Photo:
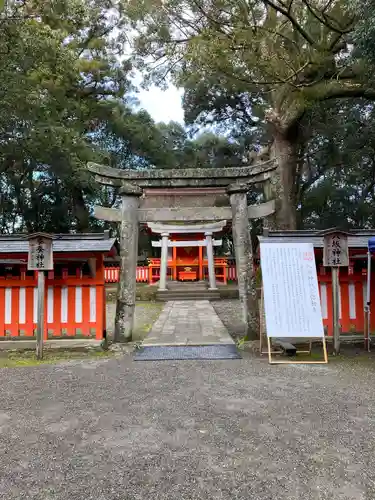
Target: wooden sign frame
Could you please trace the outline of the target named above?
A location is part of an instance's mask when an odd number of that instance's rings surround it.
[[[302,354],[311,354],[312,340],[322,340],[323,356],[323,360],[302,360],[280,359],[273,358],[272,355],[282,355],[283,351],[280,349],[274,349],[272,345],[272,337],[267,336],[267,326],[264,308],[264,295],[263,286],[262,286],[259,315],[259,326],[260,340],[259,345],[260,355],[268,355],[269,364],[328,364],[328,357],[326,339],[325,335],[317,337],[306,337],[306,341],[309,342],[309,350],[297,350],[295,355]],[[263,352],[263,336],[265,335],[267,339],[267,350]],[[264,326],[264,332],[262,327],[262,326]],[[264,316],[264,322],[262,320]]]

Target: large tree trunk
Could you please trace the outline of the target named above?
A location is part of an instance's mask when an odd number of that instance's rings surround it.
[[[89,211],[87,207],[85,202],[83,193],[81,188],[77,187],[72,189],[73,207],[73,212],[77,222],[76,228],[78,232],[83,232],[81,233],[89,232]]]
[[[276,211],[275,216],[269,222],[270,229],[293,230],[297,228],[297,215],[296,176],[298,165],[298,156],[299,142],[298,125],[286,128],[282,128],[276,123],[269,120],[273,127],[273,141],[270,150],[270,158],[275,161],[277,168],[272,177],[270,184],[270,192],[268,195],[276,200]]]

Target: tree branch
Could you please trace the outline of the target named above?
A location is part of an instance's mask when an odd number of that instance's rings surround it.
[[[311,5],[310,5],[308,0],[302,0],[303,4],[306,6],[309,11],[315,18],[317,20],[331,30],[341,35],[348,33],[351,31],[351,27],[353,23],[354,19],[351,20],[345,28],[337,28],[331,24],[328,20],[328,16],[323,14],[323,18],[320,17],[314,10]]]
[[[279,80],[277,81],[255,81],[244,78],[238,76],[233,73],[227,72],[221,68],[218,70],[226,76],[233,79],[234,80],[240,81],[250,85],[262,86],[266,86],[277,85],[284,83],[284,82]]]
[[[263,0],[264,3],[278,12],[283,15],[290,21],[292,25],[309,44],[315,46],[316,44],[312,37],[311,37],[307,31],[303,29],[301,25],[299,23],[289,11],[284,9],[284,8],[278,6],[270,0]]]
[[[353,84],[355,83],[344,85],[339,83],[333,82],[331,85],[323,84],[326,88],[326,91],[321,94],[320,100],[328,100],[338,98],[363,98],[371,100],[375,100],[375,89],[373,88],[366,87],[360,84]],[[319,96],[319,89],[316,90]]]
[[[326,4],[322,10],[323,15],[324,14],[332,4],[335,0],[329,0],[327,4]]]

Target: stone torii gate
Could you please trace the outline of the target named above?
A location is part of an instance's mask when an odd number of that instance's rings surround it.
[[[96,181],[102,184],[118,188],[122,203],[119,209],[95,207],[95,215],[98,219],[120,223],[120,253],[121,265],[114,334],[114,342],[131,342],[134,320],[136,289],[136,272],[138,249],[138,225],[142,222],[172,222],[217,221],[232,220],[233,239],[235,250],[238,286],[247,338],[257,338],[259,323],[252,246],[249,219],[268,217],[274,213],[276,204],[273,200],[254,206],[247,206],[247,194],[254,184],[269,183],[275,167],[272,161],[253,166],[226,168],[174,169],[122,170],[92,163],[88,164],[88,170],[94,174]],[[173,196],[173,191],[181,193],[185,190],[195,195],[189,197]],[[168,194],[163,196],[163,202],[160,207],[160,191]],[[155,196],[159,191],[159,203],[155,203]]]

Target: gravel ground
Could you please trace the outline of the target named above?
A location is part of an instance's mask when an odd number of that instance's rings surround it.
[[[130,356],[90,361],[75,361],[55,365],[1,370],[2,389],[0,393],[0,499],[73,500],[195,500],[241,499],[298,500],[369,500],[375,498],[373,474],[375,469],[375,400],[373,394],[374,365],[370,362],[334,362],[327,366],[270,366],[265,362],[246,353],[240,361],[133,362]]]
[[[143,340],[160,314],[164,304],[153,302],[139,302],[136,304],[135,319],[135,325],[133,333],[133,340],[136,341]],[[107,330],[110,337],[113,332],[115,315],[116,303],[107,301]]]
[[[244,335],[245,326],[242,320],[242,314],[240,302],[237,298],[237,300],[228,300],[212,301],[212,304],[216,312],[226,327],[229,333],[234,337]]]

